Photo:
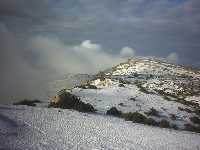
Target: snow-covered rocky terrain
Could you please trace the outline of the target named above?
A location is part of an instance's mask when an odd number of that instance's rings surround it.
[[[175,129],[195,131],[200,133],[200,71],[189,68],[185,68],[181,66],[178,66],[157,60],[153,59],[132,59],[105,71],[98,73],[93,79],[89,80],[84,84],[68,90],[73,94],[79,97],[84,102],[92,104],[100,114],[105,114],[110,108],[114,107],[123,113],[138,112],[148,118],[153,119],[158,122],[164,119],[169,122],[169,126]]]
[[[200,71],[195,69],[175,65],[150,58],[139,58],[137,59],[131,59],[112,68],[102,71],[95,75],[69,75],[63,80],[57,80],[51,83],[48,96],[53,97],[48,109],[46,102],[34,104],[35,101],[24,101],[17,103],[17,106],[7,105],[0,105],[0,149],[7,150],[42,149],[46,150],[55,149],[83,149],[87,150],[94,149],[106,149],[157,150],[200,150],[200,123]],[[20,106],[20,104],[26,104],[37,107]],[[55,108],[54,107],[61,107],[66,109]]]
[[[190,68],[184,68],[184,67],[166,63],[159,60],[151,59],[131,59],[126,62],[113,67],[113,68],[100,72],[96,75],[91,77],[80,85],[67,90],[65,90],[79,97],[83,102],[91,104],[96,109],[98,114],[105,114],[110,109],[114,107],[123,113],[132,113],[137,112],[149,119],[152,119],[157,122],[156,126],[160,126],[159,124],[163,119],[169,123],[168,127],[181,130],[185,130],[197,132],[200,132],[200,71]],[[145,121],[142,123],[146,124]]]
[[[114,117],[91,114],[87,114],[76,112],[78,111],[41,108],[22,106],[2,106],[0,108],[0,149],[3,150],[75,150],[79,149],[82,150],[152,150],[199,150],[200,146],[200,135],[189,132],[169,130],[170,129],[162,129],[139,124],[128,122]]]

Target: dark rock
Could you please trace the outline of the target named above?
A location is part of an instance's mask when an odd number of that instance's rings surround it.
[[[77,88],[88,89],[96,89],[98,88],[94,85],[88,84],[84,85],[77,86],[79,87]]]
[[[134,77],[138,77],[139,75],[136,73],[133,74]]]
[[[125,103],[119,103],[118,105],[123,107],[127,106],[123,104]]]
[[[152,107],[148,112],[145,112],[145,114],[147,114],[149,116],[155,116],[159,117],[160,116],[158,111]]]
[[[193,111],[187,108],[178,107],[178,108],[180,111],[184,111],[189,113],[193,113],[191,112]]]
[[[106,113],[108,115],[116,116],[119,117],[120,116],[122,112],[117,109],[116,107],[113,107],[109,109]]]
[[[145,124],[145,120],[148,119],[143,115],[137,112],[131,113],[132,112],[128,113],[124,113],[120,116],[123,118],[128,121],[132,121],[137,123],[141,123]]]
[[[200,124],[200,119],[197,117],[196,116],[188,118],[195,124]]]
[[[170,128],[170,124],[169,121],[168,121],[164,119],[159,122],[159,126],[162,128]]]
[[[132,98],[134,97],[130,98],[129,100],[134,101],[136,101],[136,98]]]
[[[65,91],[62,91],[58,93],[59,95],[58,94],[59,100],[56,102],[51,102],[49,105],[49,107],[52,107],[66,109],[72,109],[82,112],[95,112],[95,110],[93,106],[91,104],[82,102],[78,97],[70,93]]]
[[[119,84],[118,87],[125,87],[125,85],[123,84]]]
[[[123,79],[119,79],[119,83],[124,84],[131,84],[131,82],[127,80]]]
[[[172,124],[171,127],[173,129],[178,130],[178,128],[176,124]]]
[[[36,103],[41,103],[41,101],[37,100],[29,100],[25,99],[23,100],[12,104],[15,105],[23,105],[32,106],[36,106],[35,102]]]
[[[145,124],[153,126],[158,126],[158,122],[156,122],[153,118],[149,118],[145,120]]]
[[[170,114],[170,118],[173,120],[176,120],[177,118],[175,114]]]
[[[195,132],[200,133],[200,126],[196,126],[189,124],[185,124],[184,127],[185,125],[185,130]]]

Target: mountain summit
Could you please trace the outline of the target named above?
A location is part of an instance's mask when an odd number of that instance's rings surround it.
[[[101,72],[97,75],[104,75],[108,77],[117,77],[122,78],[129,81],[130,82],[135,81],[133,82],[137,81],[137,83],[148,91],[160,92],[170,95],[183,97],[196,95],[200,94],[200,70],[172,64],[164,62],[160,60],[152,58],[141,58],[139,59],[129,59],[129,60],[125,62],[115,66],[103,72]]]
[[[153,58],[136,58],[134,59],[130,59],[111,68],[100,72],[95,75],[86,75],[82,74],[76,75],[70,75],[67,79],[54,82],[55,88],[51,91],[61,91],[63,92],[58,92],[54,99],[51,101],[52,107],[57,106],[66,106],[63,108],[69,108],[85,112],[89,111],[83,106],[90,106],[95,113],[102,114],[113,115],[131,121],[155,126],[200,132],[200,70],[195,69],[169,63]],[[69,81],[75,81],[75,85],[71,87],[73,88],[63,89],[66,85],[64,84]],[[67,106],[72,105],[70,99],[72,97],[78,101],[71,107]]]
[[[97,113],[104,114],[113,114],[131,121],[146,124],[177,129],[199,132],[200,130],[200,71],[190,68],[167,63],[160,60],[150,58],[140,59],[130,59],[127,61],[104,71],[99,72],[96,76],[88,76],[88,80],[66,91],[81,99],[80,100],[93,106]],[[140,118],[138,122],[138,117]]]
[[[180,76],[178,77],[185,76],[197,78],[200,78],[200,70],[196,70],[191,68],[173,64],[171,64],[155,58],[136,58],[134,59],[130,59],[127,61],[115,66],[110,69],[106,70],[105,73],[107,75],[133,75],[134,73],[141,74],[149,75],[162,76]]]

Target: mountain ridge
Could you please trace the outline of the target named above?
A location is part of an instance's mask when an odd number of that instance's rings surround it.
[[[184,65],[178,65],[166,62],[160,59],[156,58],[149,58],[147,57],[143,58],[134,58],[130,59],[115,66],[110,69],[106,69],[105,71],[101,71],[105,73],[105,75],[129,75],[132,73],[150,73],[151,69],[152,69],[152,72],[155,71],[158,71],[153,73],[154,74],[158,73],[158,75],[162,74],[157,72],[162,70],[157,70],[155,68],[156,66],[157,68],[158,69],[163,69],[164,73],[166,73],[167,70],[171,68],[171,70],[174,69],[176,69],[177,73],[181,74],[185,74],[188,73],[188,75],[192,76],[195,74],[199,75],[198,76],[199,79],[200,77],[200,70],[195,68],[183,66]],[[127,69],[126,72],[116,72],[117,69]],[[145,72],[145,68],[146,70],[148,72]],[[180,72],[183,71],[184,69],[184,72]]]
[[[81,107],[82,102],[93,107],[95,111],[95,113],[105,115],[111,112],[129,121],[138,122],[138,117],[140,118],[139,123],[163,127],[171,128],[181,130],[185,130],[197,132],[200,132],[200,84],[199,71],[168,63],[154,59],[129,59],[129,60],[113,67],[100,72],[95,75],[81,74],[71,75],[66,79],[55,82],[51,87],[56,95],[51,102],[53,107],[58,105],[54,103],[62,102],[61,106],[66,103],[66,109],[68,104],[67,100],[70,99],[66,95],[70,95],[75,98],[80,100],[80,101],[75,108]],[[73,86],[68,88],[64,85],[69,81],[75,81]],[[62,99],[63,95],[57,92],[61,90],[64,95],[64,99]]]
[[[162,123],[163,121],[168,124],[167,127],[183,130],[188,130],[198,132],[200,132],[200,71],[195,70],[172,64],[167,63],[156,59],[130,59],[127,61],[98,73],[79,85],[65,91],[67,91],[80,98],[81,101],[91,104],[97,111],[97,113],[104,114],[110,110],[115,110],[124,114],[123,116],[128,113],[135,115],[135,113],[140,113],[136,116],[140,116],[143,118],[147,118],[147,120],[154,120],[154,125]],[[146,121],[142,122],[146,124]]]

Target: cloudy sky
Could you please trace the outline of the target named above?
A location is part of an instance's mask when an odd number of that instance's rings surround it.
[[[200,66],[200,0],[66,0],[0,0],[0,65],[1,69],[0,80],[0,90],[1,100],[7,101],[7,99],[15,99],[32,96],[34,92],[39,90],[42,85],[59,76],[68,73],[92,73],[122,61],[128,57],[139,56],[154,56],[164,58],[171,62],[193,66]]]

